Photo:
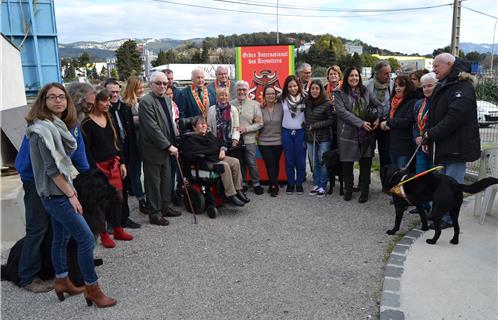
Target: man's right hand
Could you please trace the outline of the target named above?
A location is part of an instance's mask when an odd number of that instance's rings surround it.
[[[178,148],[174,147],[176,146],[171,145],[168,149],[169,152],[171,156],[178,157]]]

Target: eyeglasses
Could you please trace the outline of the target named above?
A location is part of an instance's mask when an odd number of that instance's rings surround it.
[[[168,84],[168,82],[157,81],[152,83],[156,84],[155,85],[159,86],[164,85],[162,86],[167,86]]]
[[[56,96],[54,95],[50,95],[46,97],[46,100],[53,101],[59,100],[60,101],[64,101],[66,100],[66,96],[64,95],[60,95]]]
[[[84,100],[85,104],[90,108],[93,108],[95,104],[94,103],[88,102]]]
[[[265,96],[274,96],[277,94],[273,93],[265,93]]]

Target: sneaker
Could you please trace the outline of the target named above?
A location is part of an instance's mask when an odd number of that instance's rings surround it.
[[[312,195],[316,195],[318,190],[319,190],[319,187],[317,186],[312,186],[314,187],[310,190],[309,195],[314,196]]]
[[[259,186],[254,186],[254,193],[257,195],[262,195],[264,192],[264,190],[262,186],[258,185]]]
[[[303,194],[304,192],[303,186],[302,185],[298,185],[297,184],[296,189],[297,194]]]
[[[295,191],[295,186],[291,185],[288,185],[286,189],[286,193],[289,194],[293,194]]]
[[[323,198],[325,195],[325,190],[323,188],[319,188],[316,192],[317,197],[319,198]]]

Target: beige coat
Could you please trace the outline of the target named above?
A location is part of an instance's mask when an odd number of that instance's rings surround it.
[[[231,105],[237,108],[239,115],[240,126],[246,128],[246,132],[242,136],[244,140],[244,144],[252,144],[256,143],[256,135],[259,129],[263,128],[263,122],[262,115],[259,103],[255,101],[247,99],[243,100],[241,104],[238,99],[235,99],[229,102]]]
[[[239,141],[240,139],[239,124],[239,114],[237,109],[233,106],[231,106],[231,113],[232,135],[232,139],[235,140]],[[207,122],[209,131],[213,133],[216,137],[216,105],[214,105],[208,108]]]

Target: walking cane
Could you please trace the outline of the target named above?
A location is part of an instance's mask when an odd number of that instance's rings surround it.
[[[312,173],[313,173],[315,168],[314,167],[315,153],[316,137],[316,133],[314,130],[312,134],[313,136],[312,159],[312,161],[310,163]]]
[[[178,156],[175,157],[176,160],[178,169],[183,182],[183,187],[189,203],[193,216],[194,220],[194,224],[197,224],[196,214],[195,209],[192,203],[188,189],[187,190],[188,182],[186,178],[184,177],[181,165],[180,165]]]

